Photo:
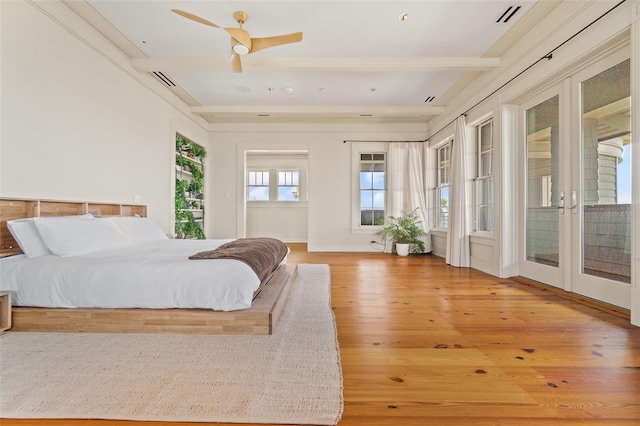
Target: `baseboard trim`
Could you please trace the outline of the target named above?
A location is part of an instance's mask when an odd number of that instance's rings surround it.
[[[630,310],[626,309],[603,302],[574,293],[563,290],[531,279],[520,276],[514,276],[509,278],[510,280],[549,292],[559,296],[585,305],[630,321],[631,317]]]

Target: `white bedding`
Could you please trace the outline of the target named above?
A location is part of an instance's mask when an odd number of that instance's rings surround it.
[[[112,308],[198,308],[227,311],[250,308],[255,289],[260,285],[258,277],[248,265],[240,261],[228,259],[206,260],[188,260],[189,256],[201,251],[210,250],[232,240],[179,240],[166,239],[128,245],[78,256],[62,257],[51,255],[28,259],[25,255],[13,256],[0,260],[0,289],[12,292],[12,301],[15,306],[25,306],[71,308],[89,307]]]

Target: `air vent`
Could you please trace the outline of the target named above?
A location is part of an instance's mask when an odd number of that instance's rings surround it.
[[[424,102],[427,103],[431,103],[434,99],[435,101],[435,96],[429,96],[431,97],[427,97]]]
[[[258,117],[268,117],[271,115],[269,114],[257,114]]]
[[[371,117],[374,115],[370,114],[360,114],[360,117]]]
[[[161,72],[157,71],[159,72],[153,72],[154,75],[167,86],[170,87],[175,87],[176,85],[174,82]]]
[[[513,7],[515,6],[509,6],[496,22],[499,23],[506,23],[518,12],[521,7],[522,6]]]

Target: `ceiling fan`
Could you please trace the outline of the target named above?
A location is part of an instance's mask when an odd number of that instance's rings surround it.
[[[231,37],[231,58],[232,70],[235,72],[242,72],[242,66],[240,56],[247,54],[254,53],[260,50],[280,45],[298,42],[302,41],[302,32],[262,38],[252,38],[247,31],[242,28],[243,24],[247,22],[248,16],[246,12],[242,11],[238,11],[234,12],[233,17],[239,23],[239,28],[229,28],[221,27],[203,18],[185,11],[176,9],[172,9],[173,12],[193,21],[216,28],[223,28]]]

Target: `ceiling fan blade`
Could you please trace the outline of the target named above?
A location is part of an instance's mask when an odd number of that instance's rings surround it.
[[[280,45],[298,42],[302,41],[302,32],[297,32],[289,34],[277,36],[261,38],[255,38],[251,39],[252,44],[251,49],[251,53],[268,48]]]
[[[234,40],[246,46],[250,51],[252,46],[252,40],[248,32],[240,28],[224,28],[224,30],[228,32]]]
[[[185,11],[180,10],[176,9],[171,9],[172,11],[173,12],[186,18],[202,24],[218,28],[220,28],[219,26],[205,19],[198,16]]]
[[[231,59],[232,71],[236,73],[241,73],[242,71],[242,66],[240,56],[234,52],[231,57]]]

